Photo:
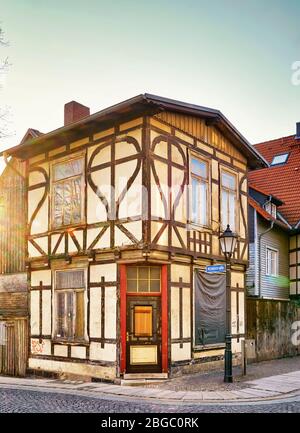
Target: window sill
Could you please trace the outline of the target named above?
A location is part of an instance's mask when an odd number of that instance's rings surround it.
[[[199,345],[194,347],[193,351],[196,353],[196,352],[200,352],[206,350],[223,349],[225,348],[225,343],[219,343],[217,344]]]
[[[202,231],[210,233],[212,230],[211,226],[209,225],[203,225],[192,222],[188,222],[187,225],[189,228],[190,229],[195,230]]]
[[[80,346],[84,345],[85,346],[89,346],[89,341],[85,339],[81,340],[72,340],[56,338],[52,338],[52,342],[55,344],[67,345],[66,344],[73,346]]]

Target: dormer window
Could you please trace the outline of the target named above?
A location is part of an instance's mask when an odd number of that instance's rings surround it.
[[[271,215],[272,215],[272,216],[275,220],[277,216],[277,206],[273,203],[269,201],[269,202],[266,203],[265,206],[264,205],[266,211]]]
[[[285,154],[275,155],[273,158],[272,163],[271,161],[271,166],[279,165],[284,164],[286,163],[289,155],[289,153],[283,153]]]

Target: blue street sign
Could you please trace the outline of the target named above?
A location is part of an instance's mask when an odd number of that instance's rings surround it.
[[[206,272],[209,273],[221,273],[226,271],[226,269],[225,265],[221,264],[217,265],[214,265],[206,266]]]

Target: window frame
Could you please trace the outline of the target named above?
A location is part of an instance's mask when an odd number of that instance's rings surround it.
[[[290,152],[283,152],[285,153],[278,154],[273,156],[272,160],[270,164],[270,167],[283,165],[286,164],[289,158]],[[286,158],[285,161],[276,163],[273,163],[273,162],[276,157],[285,156],[286,154]]]
[[[235,226],[234,228],[230,227],[230,229],[236,234],[240,233],[239,232],[239,195],[238,174],[237,172],[226,167],[220,167],[220,177],[219,181],[220,189],[219,195],[220,193],[220,226],[222,231],[223,231],[227,228],[227,224],[224,224],[223,215],[222,211],[223,205],[222,200],[223,202],[222,195],[223,189],[230,193],[235,192],[235,201],[234,218],[234,222]],[[235,190],[233,190],[225,186],[226,187],[223,186],[222,181],[222,177],[223,173],[228,174],[234,177],[235,179],[235,186],[236,186]]]
[[[162,270],[160,265],[153,264],[147,265],[142,264],[138,265],[131,265],[127,266],[126,275],[126,294],[130,296],[130,295],[139,296],[161,296],[162,290]],[[148,288],[150,288],[151,280],[155,281],[159,281],[159,291],[138,291],[138,281],[140,280],[149,282],[148,283]],[[139,275],[138,268],[148,268],[148,275],[147,279],[139,278]],[[137,269],[136,276],[138,278],[128,278],[128,274],[127,272],[129,268],[135,268]],[[151,268],[155,267],[154,268],[159,268],[159,279],[155,278],[151,278]],[[135,281],[137,282],[136,291],[128,290],[128,281]]]
[[[211,215],[212,210],[211,201],[212,200],[211,193],[211,161],[203,156],[195,153],[190,153],[189,156],[189,197],[188,216],[188,220],[190,225],[198,228],[211,228],[211,224],[212,220]],[[206,224],[202,224],[193,220],[192,218],[193,212],[193,197],[192,182],[193,178],[200,182],[205,183],[207,188],[206,199]],[[195,159],[205,163],[207,168],[207,178],[205,179],[202,177],[192,173],[192,159]]]
[[[266,246],[266,276],[273,277],[278,277],[279,273],[279,250],[275,248],[268,246]],[[269,260],[268,258],[269,254],[267,253],[271,252],[276,253],[275,268],[275,274],[270,273],[269,264]]]
[[[50,222],[49,220],[51,230],[58,230],[73,227],[77,227],[82,225],[86,223],[85,200],[86,169],[86,152],[82,151],[71,156],[69,155],[62,158],[56,159],[51,162],[50,167]],[[80,187],[81,195],[81,215],[80,222],[68,224],[66,225],[64,224],[57,226],[54,223],[54,198],[55,200],[54,191],[55,185],[64,182],[68,179],[77,178],[81,176],[81,189]],[[83,170],[81,175],[78,175],[69,177],[55,181],[55,178],[54,174],[55,170],[55,166],[79,159],[82,159],[83,163]]]
[[[274,218],[276,219],[277,217],[277,206],[273,203],[271,201],[267,201],[264,206],[265,210]],[[268,206],[270,206],[270,210],[269,211]]]
[[[60,267],[53,269],[53,277],[52,300],[52,337],[53,341],[61,343],[78,343],[80,344],[88,342],[87,325],[87,269],[82,267],[82,265],[79,267],[75,266],[66,268],[60,268]],[[83,325],[84,335],[81,337],[76,337],[74,334],[74,337],[57,337],[57,328],[58,316],[57,312],[58,304],[58,299],[57,292],[66,293],[70,292],[74,294],[78,292],[83,292]],[[84,287],[80,288],[67,288],[57,289],[57,272],[73,272],[75,271],[83,271],[84,279]],[[75,321],[76,324],[76,318]]]

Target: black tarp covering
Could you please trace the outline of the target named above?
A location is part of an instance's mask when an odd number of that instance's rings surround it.
[[[204,345],[218,343],[222,343],[225,341],[226,319],[226,278],[225,274],[211,274],[195,270],[195,341],[196,345]]]

